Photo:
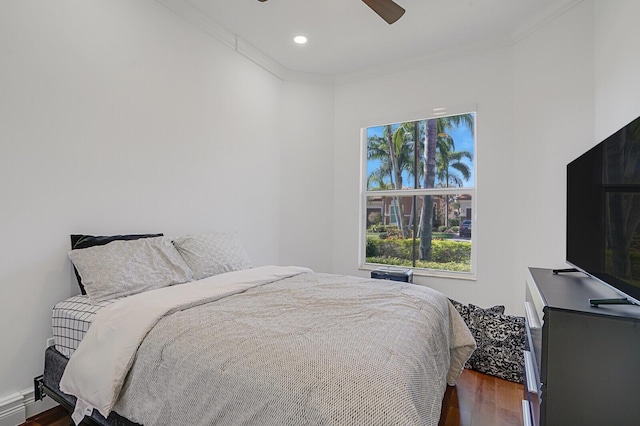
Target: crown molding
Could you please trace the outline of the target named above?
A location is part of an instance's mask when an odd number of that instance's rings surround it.
[[[505,37],[462,46],[453,49],[449,48],[436,51],[404,60],[372,65],[362,70],[334,75],[307,73],[288,69],[238,35],[228,30],[210,18],[188,0],[155,0],[209,35],[283,81],[297,83],[306,83],[336,85],[345,85],[427,65],[444,62],[497,49],[513,46],[585,0],[574,0],[557,5],[552,5],[544,11],[533,17],[524,25]]]
[[[406,71],[426,66],[445,62],[511,46],[513,44],[510,38],[499,38],[470,45],[466,45],[455,48],[448,48],[409,58],[405,60],[395,61],[391,63],[375,65],[365,69],[347,73],[340,74],[335,76],[335,86],[354,83],[396,73],[400,71]]]
[[[210,18],[202,11],[187,0],[155,0],[176,14],[218,41],[272,74],[276,77],[283,81],[313,83],[324,84],[333,84],[333,76],[293,71],[286,68],[266,54],[236,34],[228,30]]]
[[[236,36],[231,32],[209,18],[207,15],[184,0],[155,0],[179,16],[230,48],[236,51]]]
[[[565,2],[559,5],[553,4],[551,5],[543,11],[531,17],[527,22],[511,33],[512,44],[516,44],[526,38],[571,9],[584,1],[585,0],[572,0],[574,1]]]

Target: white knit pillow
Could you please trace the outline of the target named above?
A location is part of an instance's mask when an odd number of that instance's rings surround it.
[[[175,284],[191,281],[193,274],[168,237],[159,237],[125,241],[113,241],[105,245],[73,250],[67,254],[80,274],[84,286],[91,302],[95,303],[117,297],[130,295]]]
[[[251,268],[251,264],[250,260],[243,248],[237,232],[232,232],[228,233],[216,233],[193,235],[188,235],[176,238],[173,242],[178,251],[193,272],[193,276],[196,280],[223,273]]]

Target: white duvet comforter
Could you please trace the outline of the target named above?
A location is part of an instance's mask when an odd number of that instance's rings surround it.
[[[457,312],[443,295],[428,288],[401,283],[313,273],[305,268],[268,266],[219,275],[191,283],[160,289],[129,297],[102,310],[68,364],[60,385],[61,390],[78,398],[76,417],[95,408],[106,418],[113,408],[123,416],[148,426],[156,424],[227,424],[239,422],[253,424],[391,424],[437,424],[446,383],[454,384],[475,346],[473,338]]]

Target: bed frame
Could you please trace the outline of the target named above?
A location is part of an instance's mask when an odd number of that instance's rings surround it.
[[[76,398],[61,391],[59,387],[60,381],[65,368],[69,360],[52,346],[45,350],[45,363],[43,375],[34,378],[34,394],[35,400],[41,400],[46,396],[48,396],[58,403],[69,413],[73,413],[75,406]],[[137,423],[134,423],[112,411],[106,420],[101,414],[94,410],[93,414],[89,417],[85,417],[81,424],[95,426],[141,426]]]

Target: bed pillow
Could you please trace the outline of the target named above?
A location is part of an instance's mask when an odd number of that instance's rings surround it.
[[[80,234],[74,234],[70,235],[71,241],[71,249],[81,249],[99,245],[104,245],[116,240],[133,240],[143,238],[159,237],[164,235],[161,232],[156,234],[133,234],[123,235],[99,236]],[[74,270],[81,293],[86,296],[86,293],[81,278],[77,270],[74,265]]]
[[[471,314],[475,313],[480,315],[487,314],[502,315],[505,311],[505,305],[496,305],[489,308],[482,308],[473,304],[469,304],[469,318],[471,318]]]
[[[453,299],[449,299],[449,300],[459,313],[463,319],[465,323],[469,326],[469,307]]]
[[[251,267],[250,259],[244,250],[241,243],[237,232],[231,232],[227,233],[216,233],[182,236],[174,239],[173,242],[177,250],[193,272],[193,278],[197,280],[227,272],[246,269]]]
[[[470,318],[470,312],[475,311],[497,314],[504,314],[505,310],[505,305],[496,305],[492,307],[488,308],[481,308],[473,304],[465,305],[453,299],[449,299],[449,300],[459,313],[469,328],[471,327]]]
[[[117,297],[126,296],[175,284],[187,282],[192,280],[192,272],[173,245],[169,237],[157,237],[132,240],[117,240],[104,245],[96,246],[83,249],[71,250],[69,256],[80,275],[90,301],[96,303]]]
[[[486,309],[474,308],[470,305],[469,319],[470,319],[469,327],[476,341],[477,348],[467,363],[467,367],[480,372],[518,383],[523,383],[524,373],[524,360],[525,326],[524,318],[519,316],[503,315],[504,309],[500,313]]]
[[[478,349],[480,346],[478,340],[478,338],[482,336],[484,332],[485,323],[483,321],[484,315],[502,315],[505,311],[505,305],[497,305],[487,308],[482,308],[473,304],[469,304],[466,318],[467,325],[473,336],[476,341],[477,347]],[[476,350],[469,359],[466,364],[466,368],[475,369],[473,366],[478,356],[481,356],[477,348]],[[471,313],[475,313],[472,320]]]

